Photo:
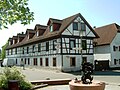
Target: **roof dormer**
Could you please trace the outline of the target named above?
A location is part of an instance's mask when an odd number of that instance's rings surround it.
[[[45,31],[47,27],[47,26],[42,25],[38,24],[37,23],[35,27],[36,35],[37,37],[43,35],[43,34]]]
[[[29,40],[30,39],[35,35],[35,30],[31,29],[27,29],[26,32],[26,34]]]
[[[26,34],[25,35],[23,31],[22,33],[17,34],[18,38],[18,42],[17,40],[18,44],[20,42],[25,38]]]
[[[8,40],[9,45],[12,45],[13,44],[13,40],[14,39],[10,38]]]
[[[62,20],[61,20],[50,18],[47,24],[49,27],[49,32],[51,32],[59,30],[60,26],[61,26]]]
[[[17,36],[13,36],[13,44],[16,44],[18,39],[18,37]]]

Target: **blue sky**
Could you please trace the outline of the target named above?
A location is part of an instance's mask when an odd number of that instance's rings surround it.
[[[94,26],[98,27],[109,24],[114,23],[116,23],[120,25],[120,10],[119,3],[120,5],[120,0],[29,0],[29,6],[30,10],[34,12],[34,16],[35,20],[29,25],[25,26],[21,25],[18,23],[15,24],[11,26],[9,26],[9,29],[5,29],[0,31],[0,47],[4,45],[8,39],[8,38],[14,36],[12,35],[17,35],[17,33],[25,32],[27,28],[29,28],[33,29],[36,24],[46,25],[48,21],[49,18],[63,19],[69,16],[79,13],[81,13],[83,16],[88,22],[92,27]]]

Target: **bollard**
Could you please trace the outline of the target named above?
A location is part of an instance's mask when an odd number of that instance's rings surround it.
[[[19,90],[19,80],[9,80],[8,83],[8,90]]]

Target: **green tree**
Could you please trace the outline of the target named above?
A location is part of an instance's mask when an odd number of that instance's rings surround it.
[[[34,17],[34,13],[32,12],[30,12],[30,10],[28,6],[28,0],[0,0],[0,29],[7,28],[8,28],[8,24],[12,25],[13,24],[17,22],[17,21],[21,21],[19,22],[24,25],[29,24],[30,24],[30,22],[34,20],[33,15]]]
[[[6,56],[6,48],[8,45],[8,41],[3,47],[2,45],[1,57],[2,61]]]

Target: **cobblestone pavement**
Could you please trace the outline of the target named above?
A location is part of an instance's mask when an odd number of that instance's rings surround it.
[[[21,67],[22,73],[26,76],[26,79],[30,81],[42,80],[46,80],[47,78],[54,79],[73,79],[77,77],[79,80],[81,77],[80,72],[66,73],[61,72],[57,70],[46,69],[36,68],[38,69],[34,68],[25,68],[25,71],[24,69],[23,71]],[[105,90],[120,90],[120,70],[116,70],[112,71],[108,71],[100,72],[95,72],[94,76],[93,74],[94,80],[98,80],[103,81],[106,83],[106,87]],[[58,85],[54,86],[49,86],[42,88],[36,90],[70,90],[69,87],[69,85]],[[0,68],[0,73],[2,70],[2,68]]]

